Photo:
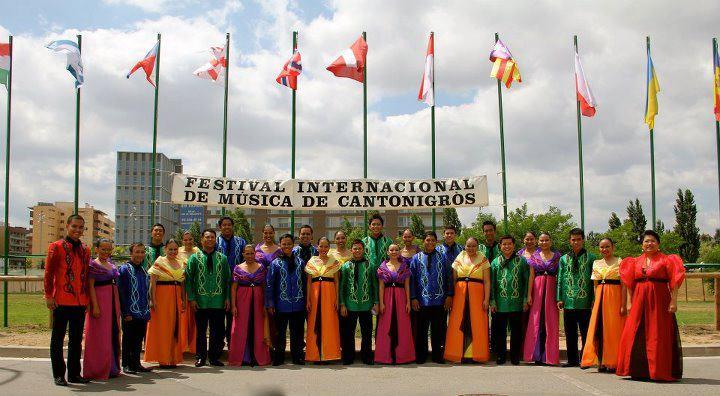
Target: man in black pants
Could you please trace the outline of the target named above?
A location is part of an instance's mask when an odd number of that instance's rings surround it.
[[[410,284],[410,295],[412,308],[417,314],[417,332],[415,340],[416,360],[419,365],[425,363],[428,353],[427,341],[429,328],[431,332],[432,356],[433,363],[444,364],[444,348],[447,325],[447,312],[452,306],[452,299],[453,291],[451,263],[448,263],[444,254],[436,249],[437,237],[436,233],[432,231],[427,231],[423,241],[423,250],[414,255],[410,262],[411,279]]]
[[[150,318],[148,302],[148,275],[143,263],[146,254],[144,245],[140,243],[133,243],[130,247],[131,256],[129,261],[122,265],[119,269],[118,288],[122,317],[122,366],[125,373],[149,372],[151,370],[142,366],[140,358],[143,340],[146,332],[147,322]]]
[[[87,284],[90,256],[90,249],[80,241],[84,231],[85,221],[80,215],[72,215],[67,219],[66,226],[67,236],[49,245],[45,263],[44,282],[44,295],[47,307],[51,310],[53,319],[50,352],[54,382],[57,386],[67,386],[68,381],[72,383],[86,383],[90,381],[81,377],[80,361],[82,350],[82,342],[86,308],[88,303]],[[66,366],[63,356],[63,343],[69,326],[69,336],[67,360],[67,382],[65,377]]]

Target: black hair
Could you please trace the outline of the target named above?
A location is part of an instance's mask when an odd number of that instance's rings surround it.
[[[548,232],[543,232],[545,231],[541,232],[540,233],[538,239],[544,235],[548,236],[551,240],[553,239],[551,234]]]
[[[343,230],[337,230],[334,235],[335,237],[336,238],[338,234],[342,232],[345,236],[347,236]]]
[[[268,223],[263,226],[263,230],[268,227],[274,232],[275,230],[273,225]]]
[[[445,225],[444,226],[444,231],[451,230],[452,230],[457,234],[458,232],[457,227],[451,224],[447,224]]]
[[[599,242],[598,244],[604,240],[606,240],[610,242],[613,247],[615,244],[615,242],[609,237],[603,237]]]
[[[231,225],[234,227],[235,224],[233,219],[231,217],[227,216],[224,216],[220,218],[218,222],[218,228],[220,228],[222,226],[223,222],[227,220],[230,221]]]
[[[495,222],[494,222],[490,220],[485,220],[482,224],[482,226],[483,230],[485,226],[492,226],[494,230],[496,230],[496,226]]]
[[[201,234],[202,236],[206,235],[204,234],[209,232],[215,236],[217,236],[217,234],[215,230],[211,228],[207,228],[203,230]]]
[[[155,227],[159,227],[162,228],[163,232],[167,231],[166,230],[163,224],[159,223],[155,223],[151,228],[151,230],[155,228]]]
[[[538,237],[539,236],[535,232],[531,230],[527,230],[524,235],[525,237],[528,234],[530,234],[537,239]]]
[[[299,230],[302,231],[302,229],[306,229],[306,228],[310,230],[312,234],[314,232],[312,227],[310,225],[306,224],[305,224],[301,226]]]
[[[67,218],[66,223],[68,225],[74,220],[79,220],[85,223],[85,220],[81,215],[77,214],[72,214]]]
[[[169,244],[174,243],[179,247],[182,245],[178,242],[178,241],[173,238],[169,238],[165,243],[165,247],[169,246]]]
[[[657,243],[659,244],[661,241],[660,235],[656,232],[652,230],[645,230],[641,235],[641,240],[644,240],[645,237],[650,236],[651,236],[656,239]]]
[[[384,227],[384,220],[380,214],[379,213],[375,213],[370,217],[368,225],[369,223],[370,225],[373,221],[374,220],[379,220]]]
[[[350,246],[355,246],[353,245],[360,244],[364,249],[365,245],[364,242],[362,240],[358,239],[354,239],[351,244]]]
[[[437,234],[433,231],[427,231],[425,232],[424,233],[424,239],[430,236],[434,237],[435,240],[437,240]]]
[[[499,239],[501,244],[504,240],[511,240],[514,245],[516,243],[516,239],[511,235],[506,235],[508,234],[504,235]]]
[[[136,243],[132,243],[129,248],[129,252],[131,255],[135,247],[142,247],[144,251],[145,246],[144,243],[140,242],[134,242]]]
[[[292,234],[288,233],[285,233],[279,238],[278,242],[282,242],[282,240],[287,238],[291,239],[294,244],[295,238]]]
[[[96,248],[99,248],[102,243],[110,243],[111,245],[114,243],[113,240],[106,238],[99,238],[101,239],[97,239],[94,244]]]
[[[328,242],[329,245],[330,243],[330,239],[325,236],[323,236],[319,238],[317,242],[317,243],[319,247],[320,242],[324,240]]]
[[[480,245],[479,244],[479,240],[476,237],[472,236],[471,236],[466,239],[466,244],[467,242],[467,241],[474,240],[476,244]]]
[[[250,249],[251,247],[254,252],[255,248],[255,245],[251,243],[246,244],[243,248],[243,251],[249,247]]]
[[[585,235],[584,231],[580,228],[574,228],[570,230],[569,235],[570,237],[575,236],[581,236],[583,240],[584,238],[585,240]]]

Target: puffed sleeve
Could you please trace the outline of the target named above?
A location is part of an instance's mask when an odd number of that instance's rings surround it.
[[[620,263],[620,267],[619,271],[622,282],[628,289],[634,289],[635,279],[635,268],[636,258],[632,257],[624,258]]]
[[[679,288],[683,282],[685,278],[685,269],[681,257],[675,254],[671,254],[666,257],[666,266],[669,279],[670,287],[673,289]]]

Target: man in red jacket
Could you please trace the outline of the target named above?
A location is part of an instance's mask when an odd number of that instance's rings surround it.
[[[80,241],[85,228],[85,220],[79,215],[75,214],[68,217],[66,224],[67,236],[49,245],[45,263],[44,286],[44,294],[47,306],[52,312],[53,321],[50,351],[53,375],[55,384],[59,386],[67,386],[67,381],[74,383],[86,383],[90,381],[83,378],[80,372],[81,368],[80,363],[85,313],[88,302],[87,282],[90,257],[90,249]],[[69,336],[67,360],[67,367],[68,377],[65,381],[66,366],[63,356],[63,344],[69,324]]]

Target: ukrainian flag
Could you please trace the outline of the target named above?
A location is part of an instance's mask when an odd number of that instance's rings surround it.
[[[649,48],[648,50],[647,55],[647,92],[646,101],[645,122],[648,126],[650,130],[654,130],[654,119],[658,112],[658,107],[657,94],[660,90],[659,84],[650,54]]]

